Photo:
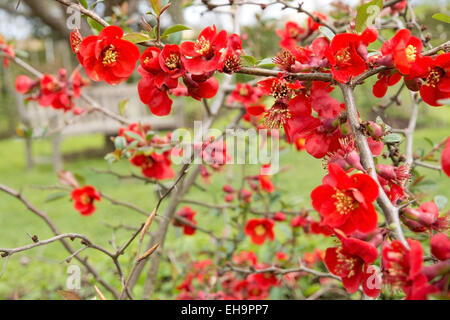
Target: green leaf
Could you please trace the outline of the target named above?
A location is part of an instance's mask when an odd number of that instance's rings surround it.
[[[123,117],[125,110],[126,106],[129,100],[130,99],[126,98],[122,100],[119,104],[119,111],[120,115],[122,115]]]
[[[331,41],[334,37],[335,36],[334,32],[330,29],[324,26],[319,26],[319,31]]]
[[[146,34],[137,32],[135,33],[129,33],[125,35],[122,39],[137,44],[135,43],[140,43],[145,42],[151,40],[150,36]]]
[[[364,31],[367,27],[372,25],[375,19],[380,13],[383,8],[383,0],[373,0],[358,7],[357,10],[355,29],[358,33]]]
[[[46,196],[45,202],[51,202],[65,197],[69,194],[66,192],[58,192],[56,193],[50,194],[47,198]]]
[[[394,144],[392,143],[397,143],[401,142],[403,138],[402,137],[400,134],[396,133],[393,133],[389,134],[384,137],[384,141],[385,143],[389,143]]]
[[[447,204],[448,202],[448,198],[442,195],[437,195],[434,197],[434,201],[437,206],[438,206],[439,210],[443,210]]]
[[[252,56],[246,55],[242,55],[240,56],[243,66],[250,67],[254,66],[257,62],[256,58]]]
[[[272,58],[263,58],[257,65],[258,67],[270,69],[270,68],[274,68],[276,65],[273,63]]]
[[[188,27],[180,24],[178,24],[173,26],[172,26],[168,28],[163,32],[161,36],[164,37],[168,36],[169,35],[174,33],[179,32],[186,30],[190,30],[192,29]]]
[[[443,13],[437,13],[433,15],[432,18],[439,21],[446,23],[450,23],[450,16],[447,15]]]
[[[101,24],[89,17],[87,17],[87,21],[88,23],[94,31],[101,32],[104,28]]]
[[[88,5],[87,0],[79,0],[79,2],[84,8],[88,9]]]
[[[118,136],[114,139],[114,143],[116,150],[121,150],[125,149],[127,144],[126,141],[125,137],[121,136]]]
[[[161,1],[159,0],[149,0],[149,2],[155,14],[158,15],[160,14],[161,6]]]

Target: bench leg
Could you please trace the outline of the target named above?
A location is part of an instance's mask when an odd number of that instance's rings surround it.
[[[63,161],[61,152],[60,147],[62,139],[61,135],[56,135],[52,140],[52,157],[53,167],[56,173],[63,169]]]
[[[34,165],[34,163],[32,151],[32,140],[30,139],[25,139],[25,149],[26,165],[27,169],[32,169]]]

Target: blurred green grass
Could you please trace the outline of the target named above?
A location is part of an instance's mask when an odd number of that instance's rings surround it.
[[[33,189],[31,186],[55,185],[58,180],[50,165],[38,165],[29,171],[25,169],[24,142],[19,139],[0,140],[0,182],[22,191],[24,195],[33,204],[48,214],[62,232],[72,232],[84,234],[96,243],[111,250],[110,240],[114,237],[116,245],[121,245],[129,238],[131,231],[120,230],[114,231],[104,224],[138,226],[146,217],[122,207],[114,206],[104,199],[98,205],[98,210],[91,217],[83,217],[74,210],[68,197],[46,203],[46,198],[55,191]],[[68,255],[59,242],[11,256],[0,283],[0,299],[19,297],[23,299],[61,299],[56,290],[65,288],[68,264],[62,263]],[[65,163],[65,169],[84,176],[87,183],[95,186],[108,195],[120,200],[130,202],[149,211],[153,210],[156,200],[154,186],[130,180],[118,180],[112,176],[92,173],[91,168],[108,169],[123,173],[138,172],[124,161],[109,166],[102,158],[80,158]],[[284,200],[296,204],[296,208],[309,207],[309,193],[319,184],[324,173],[321,162],[302,152],[291,151],[292,146],[288,146],[280,153],[280,165],[288,169],[277,174],[273,179]],[[47,226],[17,200],[0,192],[0,247],[16,247],[31,243],[27,233],[43,239],[53,236]],[[193,259],[207,258],[201,253],[217,249],[208,236],[198,232],[194,237],[183,236],[178,229],[171,227],[165,249],[172,251],[177,255],[185,254]],[[229,166],[220,173],[214,174],[206,192],[194,187],[186,198],[211,203],[220,203],[224,197],[220,187],[225,183],[238,184],[241,171],[234,166]],[[174,265],[164,259],[161,268],[161,277],[166,279],[160,283],[157,296],[161,298],[173,298],[176,294],[174,289],[185,266],[183,260]],[[279,241],[290,235],[290,229],[286,223],[281,223],[276,226],[278,240],[267,246],[259,247],[252,245],[248,239],[244,240],[239,250],[251,249],[258,253],[262,261],[271,262],[275,251],[283,249]],[[230,218],[231,212],[224,213],[194,206],[198,212],[196,219],[199,225],[214,229],[215,234],[221,234],[224,222]],[[62,148],[63,152],[81,151],[90,148],[102,148],[104,141],[103,135],[93,135],[65,139]],[[119,288],[112,263],[104,256],[94,251],[89,251],[89,260],[110,283]],[[415,146],[429,151],[431,147],[425,138],[438,142],[448,134],[448,128],[419,129],[415,136]],[[438,194],[450,197],[450,180],[439,173],[423,169],[418,169],[437,181],[435,188],[430,190],[427,200]],[[296,255],[317,248],[326,248],[330,240],[300,234],[298,240]],[[50,142],[37,140],[34,144],[34,153],[41,156],[50,155]],[[121,259],[127,273],[134,257],[126,253]],[[93,296],[93,285],[82,285],[82,293]],[[141,278],[136,289],[137,297],[145,279]],[[258,166],[250,166],[249,171],[257,172]],[[136,251],[136,242],[130,247],[131,253]],[[275,203],[271,210],[280,209],[279,204]],[[89,283],[95,283],[91,277],[87,277]],[[74,259],[70,264],[78,264]],[[73,246],[79,248],[79,242]]]

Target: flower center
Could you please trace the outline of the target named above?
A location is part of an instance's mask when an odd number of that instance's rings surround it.
[[[271,93],[274,98],[279,99],[287,98],[291,94],[291,90],[287,85],[286,83],[280,82],[275,81],[272,86],[271,89]]]
[[[347,278],[351,277],[356,274],[355,273],[354,269],[358,258],[345,255],[341,252],[343,248],[340,248],[336,251],[337,255],[337,259],[338,263],[336,267],[339,274],[345,274]]]
[[[347,63],[350,61],[351,57],[350,53],[348,48],[343,48],[339,50],[336,55],[336,61],[339,63]]]
[[[290,28],[288,31],[289,37],[291,38],[295,38],[297,37],[299,33],[297,29],[295,28]]]
[[[210,51],[211,47],[210,42],[207,40],[202,36],[195,42],[194,49],[198,54],[204,55]]]
[[[256,229],[254,231],[257,236],[261,236],[265,234],[266,232],[266,230],[264,226],[262,225],[258,225],[258,226],[254,228]]]
[[[336,193],[331,197],[335,199],[336,199],[335,204],[336,209],[340,214],[345,215],[357,208],[357,204],[353,198],[345,193],[337,189],[336,188]]]
[[[435,88],[437,83],[439,82],[441,77],[441,73],[437,68],[433,68],[430,72],[426,79],[426,85],[431,87]]]
[[[102,62],[104,66],[108,66],[116,62],[119,55],[114,46],[112,45],[110,45],[104,53]]]
[[[249,93],[247,88],[243,87],[239,89],[239,95],[244,97],[248,95]]]
[[[416,48],[412,45],[408,45],[405,50],[406,56],[408,61],[410,62],[414,62],[416,59],[416,52],[417,52]]]
[[[165,60],[165,64],[168,68],[172,70],[178,68],[179,66],[180,59],[178,55],[176,54],[170,54],[170,56]]]
[[[264,122],[265,127],[268,128],[274,128],[278,129],[279,128],[285,124],[287,120],[291,118],[291,115],[289,111],[287,106],[281,103],[276,103],[268,112],[267,116]]]
[[[87,194],[83,194],[80,199],[80,201],[83,205],[87,205],[91,203],[92,201],[91,202],[91,197]]]

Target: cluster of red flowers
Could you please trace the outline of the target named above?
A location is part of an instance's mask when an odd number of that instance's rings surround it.
[[[179,46],[175,44],[167,44],[161,49],[152,46],[146,50],[141,57],[141,65],[138,70],[142,77],[138,87],[142,102],[149,105],[150,109],[155,115],[162,116],[170,114],[172,102],[168,95],[168,91],[178,95],[186,95],[198,100],[211,98],[216,95],[218,88],[218,82],[213,76],[216,71],[231,73],[240,70],[240,56],[242,49],[241,39],[236,34],[228,35],[226,31],[217,32],[216,26],[204,28],[195,42],[188,41],[184,42]],[[184,85],[177,80],[183,78]]]
[[[205,28],[199,35],[195,42],[186,41],[179,46],[175,44],[167,44],[161,49],[157,47],[150,47],[141,55],[136,45],[123,39],[123,30],[116,26],[110,26],[103,29],[98,36],[90,36],[84,39],[76,29],[71,35],[71,43],[73,51],[77,54],[78,60],[84,67],[89,78],[95,81],[105,81],[110,84],[118,84],[128,79],[134,71],[137,61],[140,60],[139,72],[142,77],[138,86],[139,95],[143,103],[147,104],[153,114],[160,116],[169,115],[173,101],[169,98],[168,93],[190,96],[198,100],[213,98],[218,91],[218,82],[213,76],[216,71],[231,73],[240,70],[240,55],[242,51],[242,45],[240,37],[235,34],[228,35],[226,31],[217,32],[215,26]],[[177,80],[183,78],[184,85]]]
[[[75,105],[74,99],[80,97],[82,88],[89,83],[86,80],[82,78],[76,69],[69,78],[65,69],[60,69],[57,77],[51,75],[45,74],[40,78],[34,80],[24,75],[18,76],[15,85],[17,92],[27,95],[27,101],[37,101],[41,106],[46,107],[50,106],[57,110],[72,111],[76,114],[81,114],[84,110],[80,108],[76,108]]]
[[[119,136],[125,137],[128,149],[133,153],[129,161],[132,165],[140,168],[143,175],[148,178],[159,180],[172,179],[175,175],[175,174],[171,166],[172,164],[171,157],[173,149],[166,147],[170,145],[170,134],[164,137],[154,136],[147,140],[147,132],[151,131],[149,126],[133,123],[128,128],[124,127],[119,129]],[[133,149],[129,147],[134,143],[138,148],[141,147],[146,150]],[[144,148],[147,147],[151,147],[150,150]]]
[[[243,277],[238,277],[232,272],[226,272],[224,275],[218,272],[210,259],[205,259],[194,263],[191,269],[194,271],[189,272],[181,284],[177,287],[181,292],[177,298],[178,300],[193,299],[236,300],[255,300],[266,299],[269,295],[271,289],[280,285],[280,281],[274,273],[258,273],[246,275]],[[234,255],[232,259],[234,264],[239,268],[252,267],[256,270],[270,267],[266,263],[258,263],[258,259],[255,253],[250,251],[243,251]],[[214,291],[214,282],[218,280],[221,285],[221,291]],[[196,289],[196,284],[200,285],[204,288],[210,289],[211,293]]]

